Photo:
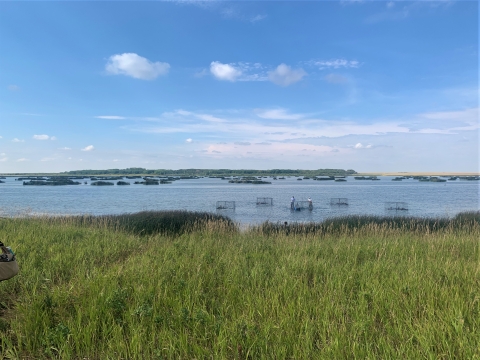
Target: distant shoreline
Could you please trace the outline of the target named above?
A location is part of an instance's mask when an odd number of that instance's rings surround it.
[[[356,176],[412,176],[480,176],[480,172],[359,172]]]
[[[430,172],[360,172],[353,174],[342,174],[341,176],[417,176],[440,176],[444,177],[453,176],[480,176],[480,172]],[[133,176],[131,175],[140,176],[182,176],[182,175],[173,173],[165,175],[161,174],[149,174],[141,173],[137,174],[127,173],[112,174],[107,172],[106,173],[84,174],[77,174],[77,175],[62,173],[0,173],[0,176],[11,177],[17,177],[26,176],[30,177],[41,176],[48,176],[77,177],[81,176],[88,177],[117,176]],[[266,169],[265,172],[261,174],[251,174],[250,176],[291,176],[295,177],[302,176],[329,176],[324,174],[319,175],[305,174],[307,171],[312,172],[312,170],[296,170],[299,172],[295,174],[278,174],[268,173]],[[216,174],[211,177],[218,177],[223,176],[227,177],[234,176],[248,176],[247,174],[230,174],[226,175]],[[210,177],[207,175],[200,175],[203,177]],[[340,175],[330,175],[333,176],[338,176]]]

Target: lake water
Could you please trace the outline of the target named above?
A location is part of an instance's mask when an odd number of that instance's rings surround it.
[[[13,216],[27,214],[91,214],[95,215],[129,213],[147,210],[182,210],[214,212],[228,216],[238,223],[247,224],[259,223],[268,220],[274,222],[287,222],[319,221],[327,217],[354,214],[426,216],[433,217],[453,216],[459,212],[480,209],[479,193],[480,181],[457,180],[440,183],[426,182],[410,179],[399,181],[392,181],[392,177],[379,177],[380,181],[356,180],[352,177],[348,177],[346,182],[318,181],[307,179],[300,181],[293,176],[284,180],[262,179],[273,183],[270,185],[232,184],[225,180],[210,178],[179,180],[169,184],[145,186],[133,184],[134,180],[123,179],[132,183],[130,186],[90,186],[90,179],[81,180],[82,185],[70,186],[23,186],[23,181],[17,181],[12,177],[7,177],[0,186],[0,216]],[[290,199],[293,195],[297,200],[304,201],[310,196],[313,201],[313,210],[290,211]],[[386,210],[385,202],[405,202],[409,211],[392,211]],[[216,201],[235,201],[235,210],[216,210]],[[257,197],[268,197],[273,199],[273,206],[256,206]],[[330,206],[331,198],[348,198],[348,206]]]

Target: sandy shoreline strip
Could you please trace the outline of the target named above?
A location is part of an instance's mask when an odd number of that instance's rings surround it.
[[[480,172],[367,172],[363,173],[358,173],[353,176],[367,176],[365,175],[374,176],[480,176]]]

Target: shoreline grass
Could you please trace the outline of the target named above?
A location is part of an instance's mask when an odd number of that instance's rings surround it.
[[[442,227],[423,219],[396,222],[391,219],[347,219],[324,226],[322,231],[301,231],[302,224],[291,224],[299,229],[288,232],[272,227],[257,227],[241,232],[226,219],[208,218],[168,232],[145,214],[131,222],[127,219],[73,217],[0,219],[0,240],[16,250],[22,274],[0,285],[0,358],[11,359],[269,359],[440,358],[480,359],[480,213],[460,214]],[[142,231],[147,223],[157,231]]]

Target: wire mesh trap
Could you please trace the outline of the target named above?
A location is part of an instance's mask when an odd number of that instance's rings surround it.
[[[335,206],[347,206],[349,205],[348,200],[348,198],[331,198],[330,201],[330,205]]]
[[[216,209],[219,210],[234,210],[235,208],[235,201],[217,201],[216,204]]]
[[[258,197],[257,196],[256,205],[265,206],[273,206],[273,198],[269,197]]]
[[[385,205],[385,210],[388,211],[408,211],[408,203],[404,202],[386,202]]]

